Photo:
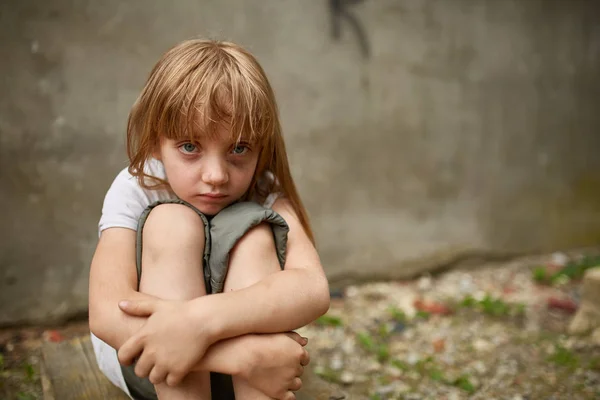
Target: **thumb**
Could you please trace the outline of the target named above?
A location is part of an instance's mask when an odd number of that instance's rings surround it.
[[[119,302],[119,308],[124,312],[129,315],[142,317],[149,316],[155,311],[155,303],[151,301],[132,301],[127,300]]]

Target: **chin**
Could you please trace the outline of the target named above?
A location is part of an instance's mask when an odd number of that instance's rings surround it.
[[[209,216],[213,216],[217,214],[227,206],[215,205],[200,205],[195,207],[204,214]]]

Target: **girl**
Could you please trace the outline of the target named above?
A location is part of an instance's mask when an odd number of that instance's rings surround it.
[[[291,331],[305,325],[326,312],[329,306],[328,284],[314,246],[307,215],[291,177],[273,92],[262,68],[251,54],[233,43],[189,39],[171,49],[156,64],[130,114],[127,133],[128,168],[119,173],[105,197],[99,228],[100,239],[91,264],[89,313],[93,344],[100,369],[118,386],[134,399],[211,399],[229,399],[234,391],[237,399],[295,399],[294,391],[300,389],[303,367],[310,361],[304,347],[307,341]]]

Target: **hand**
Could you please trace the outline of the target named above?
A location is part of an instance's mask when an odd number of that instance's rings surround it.
[[[185,377],[204,355],[207,349],[212,343],[211,336],[206,328],[208,322],[204,319],[200,324],[196,324],[189,302],[185,301],[170,301],[157,299],[144,301],[125,301],[118,304],[121,310],[131,316],[148,317],[146,322],[139,331],[123,344],[118,352],[119,361],[127,366],[137,359],[135,370],[136,375],[140,377],[149,377],[150,381],[155,385],[165,381],[170,386],[177,385]]]
[[[279,399],[296,399],[292,392],[299,390],[302,385],[301,377],[304,371],[304,366],[308,365],[310,358],[308,353],[304,348],[308,340],[293,332],[288,333],[251,335],[247,335],[248,339],[253,341],[247,344],[253,351],[247,368],[240,373],[241,377],[247,380],[249,384],[272,398]]]

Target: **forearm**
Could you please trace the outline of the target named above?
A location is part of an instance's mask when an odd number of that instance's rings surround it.
[[[195,371],[216,372],[231,375],[238,375],[246,368],[240,360],[248,360],[246,352],[250,351],[250,343],[253,335],[244,335],[236,337],[222,340],[210,346],[205,354],[200,361],[194,368]]]
[[[121,296],[94,302],[90,298],[89,318],[90,329],[92,333],[112,347],[118,350],[132,335],[138,331],[145,322],[147,318],[130,316],[119,309],[118,302],[124,299],[135,301],[146,300],[154,297],[132,290]]]
[[[289,269],[270,275],[252,286],[237,291],[207,296],[205,298],[193,300],[198,302],[198,318],[206,318],[206,310],[211,310],[212,315],[216,316],[211,323],[216,323],[215,334],[218,339],[224,339],[251,333],[273,333],[291,331],[308,324],[326,312],[329,307],[329,292],[327,280],[323,274],[307,269]]]

